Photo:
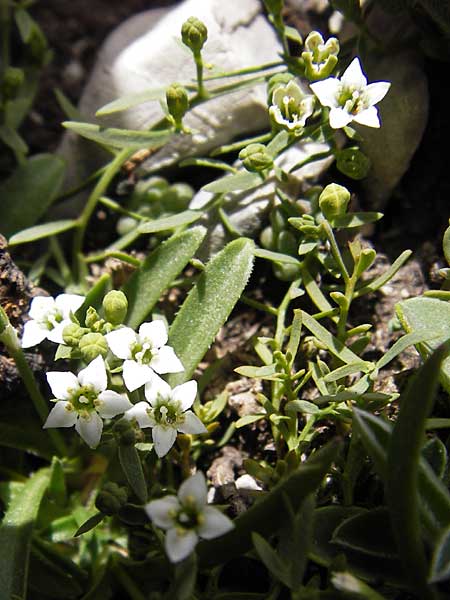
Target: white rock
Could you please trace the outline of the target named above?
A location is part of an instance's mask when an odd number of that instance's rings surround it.
[[[235,484],[238,490],[249,490],[258,491],[263,489],[256,481],[253,477],[248,474],[244,474],[236,479]]]
[[[195,81],[195,67],[191,52],[180,41],[182,23],[191,16],[195,16],[204,22],[208,29],[208,39],[203,50],[204,61],[213,65],[215,71],[230,71],[277,60],[280,47],[273,29],[262,13],[262,3],[258,0],[240,0],[236,2],[224,2],[220,0],[186,0],[174,8],[152,9],[132,17],[111,34],[102,48],[92,74],[81,99],[79,110],[86,119],[94,121],[95,112],[104,105],[120,97],[154,88],[164,88],[174,82],[191,83]],[[194,154],[203,155],[212,148],[228,142],[239,135],[245,135],[268,128],[265,85],[261,84],[230,93],[202,104],[190,111],[185,119],[186,125],[194,131],[193,135],[178,136],[152,157],[146,166],[152,171],[169,164],[181,157]],[[65,135],[59,152],[67,159],[69,170],[67,186],[73,185],[103,163],[107,155],[96,145],[70,133]],[[104,125],[132,129],[144,129],[159,121],[164,116],[160,104],[154,101],[98,120]],[[209,83],[209,87],[231,83],[231,78]]]

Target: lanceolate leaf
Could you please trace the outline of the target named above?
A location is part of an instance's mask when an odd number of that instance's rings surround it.
[[[427,563],[421,536],[419,492],[419,464],[421,448],[425,431],[425,423],[433,404],[438,384],[438,378],[440,366],[448,351],[448,346],[443,345],[436,350],[411,380],[405,392],[400,398],[400,411],[391,436],[388,456],[387,489],[388,504],[401,560],[412,586],[424,600],[435,598],[435,593],[427,586]]]
[[[262,184],[262,178],[256,173],[251,173],[246,171],[223,177],[212,182],[203,187],[202,190],[213,193],[225,193],[235,191],[244,191],[258,186]]]
[[[145,319],[151,311],[163,292],[167,289],[193,256],[204,238],[206,231],[204,227],[199,226],[173,236],[159,246],[147,257],[142,265],[133,275],[123,289],[128,298],[129,306],[127,317],[127,325],[133,328],[138,327]]]
[[[163,145],[169,140],[172,135],[172,130],[145,131],[133,130],[126,130],[114,128],[104,128],[94,124],[65,121],[63,126],[72,131],[85,138],[116,149],[133,148],[139,149],[146,148],[157,148]]]
[[[55,199],[63,182],[65,163],[61,158],[50,154],[41,154],[28,159],[24,164],[18,167],[11,177],[0,186],[0,196],[2,200],[0,211],[1,233],[7,237],[26,228],[33,226],[42,216]]]
[[[104,116],[123,111],[146,102],[163,99],[165,94],[165,88],[154,88],[141,92],[124,96],[105,105],[96,112],[96,117]]]
[[[175,229],[181,226],[190,224],[199,219],[203,214],[199,211],[187,210],[180,213],[170,216],[144,222],[138,226],[139,233],[151,233]]]
[[[144,475],[140,458],[138,452],[134,446],[123,445],[119,445],[118,450],[119,459],[124,473],[131,488],[142,503],[147,502],[147,487]]]
[[[234,307],[245,287],[251,272],[253,261],[253,242],[245,238],[241,238],[231,242],[211,260],[184,302],[169,331],[169,344],[174,348],[184,367],[184,372],[170,375],[169,379],[170,385],[179,384],[190,379],[195,369]]]
[[[43,238],[53,236],[73,228],[77,226],[77,220],[62,220],[59,221],[44,223],[21,231],[12,236],[9,240],[9,245],[15,245],[32,242]]]
[[[34,525],[39,509],[41,501],[49,483],[50,469],[41,469],[32,475],[23,488],[21,493],[9,506],[0,527],[0,589],[5,599],[25,600],[27,587],[29,558]]]

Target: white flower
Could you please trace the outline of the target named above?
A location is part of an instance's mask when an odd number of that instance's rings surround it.
[[[207,430],[199,418],[190,409],[195,399],[197,391],[197,382],[192,380],[172,388],[160,378],[156,378],[145,385],[145,395],[148,402],[142,401],[134,405],[124,416],[129,419],[135,418],[141,428],[151,427],[155,450],[158,456],[162,457],[167,454],[175,442],[178,432],[189,434],[205,434]]]
[[[107,376],[104,361],[100,355],[84,369],[79,372],[78,376],[70,372],[47,372],[47,381],[55,397],[56,403],[44,424],[44,428],[55,427],[69,427],[73,426],[85,442],[92,448],[96,447],[100,440],[103,427],[102,417],[108,419],[125,412],[133,406],[126,397],[107,389]]]
[[[145,506],[146,512],[155,525],[167,531],[165,539],[165,550],[171,562],[178,562],[186,558],[194,549],[200,538],[209,539],[221,536],[233,528],[233,524],[230,519],[215,508],[207,505],[207,487],[203,473],[199,472],[182,482],[177,496],[171,495],[152,501]]]
[[[165,345],[168,339],[167,329],[163,321],[158,320],[147,323],[143,323],[140,327],[138,333],[128,327],[122,327],[106,335],[107,342],[112,352],[119,358],[124,360],[123,367],[123,377],[125,385],[129,391],[134,391],[146,383],[158,378],[155,372],[160,374],[180,372],[184,370],[183,366],[172,347]]]
[[[62,334],[65,327],[71,323],[70,314],[75,312],[80,308],[86,298],[80,295],[68,294],[61,294],[55,298],[43,296],[37,296],[32,300],[29,312],[31,319],[25,323],[22,341],[22,348],[28,348],[40,343],[46,338],[56,343],[60,344],[64,343]]]
[[[306,95],[295,81],[291,80],[287,84],[276,87],[272,96],[272,104],[269,109],[269,113],[272,118],[278,125],[287,130],[294,133],[299,132],[305,125],[307,118],[312,115],[314,108],[314,97],[311,95]]]
[[[367,84],[367,80],[362,71],[359,59],[356,57],[345,71],[340,79],[332,77],[309,85],[322,105],[331,108],[329,118],[331,127],[335,129],[341,128],[347,125],[352,121],[371,127],[380,128],[378,112],[374,105],[383,99],[390,87],[390,82],[381,81]]]

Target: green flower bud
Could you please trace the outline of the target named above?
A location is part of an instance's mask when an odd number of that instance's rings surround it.
[[[278,73],[274,75],[269,79],[267,84],[268,100],[267,102],[269,106],[272,104],[273,94],[274,90],[278,87],[287,85],[293,78],[294,80],[294,75],[288,72]]]
[[[266,146],[258,143],[254,143],[247,146],[240,151],[239,158],[243,163],[244,167],[249,171],[260,172],[273,166],[273,158],[269,153]]]
[[[101,320],[99,315],[95,309],[91,306],[89,307],[88,307],[85,319],[85,325],[90,329],[94,327],[97,322]]]
[[[2,86],[2,90],[5,98],[14,98],[19,87],[23,84],[25,76],[23,70],[18,68],[12,67],[8,67],[5,71],[3,78]]]
[[[102,334],[98,333],[87,333],[79,340],[79,348],[83,360],[88,364],[98,356],[106,357],[108,350],[108,346],[106,340]]]
[[[357,180],[365,178],[370,170],[371,164],[370,159],[357,148],[347,148],[338,152],[336,158],[336,165],[339,171],[351,178]]]
[[[277,250],[282,253],[293,256],[297,256],[298,244],[297,240],[294,234],[290,231],[285,230],[280,232],[277,242]]]
[[[273,209],[270,214],[270,220],[271,224],[274,234],[279,234],[281,231],[285,230],[288,225],[287,218],[282,209],[278,206]]]
[[[163,205],[165,210],[171,212],[175,212],[175,213],[183,211],[187,209],[194,195],[194,190],[188,183],[176,183],[171,185],[162,200]]]
[[[300,269],[299,265],[283,263],[284,264],[275,264],[273,268],[273,272],[278,279],[282,281],[293,281],[299,277],[300,273]]]
[[[207,35],[208,33],[207,28],[204,23],[195,17],[190,17],[182,24],[181,34],[183,43],[191,49],[194,53],[198,53],[202,48],[207,39]]]
[[[183,118],[189,107],[189,103],[188,94],[185,88],[181,84],[175,83],[167,88],[166,93],[166,100],[169,113],[173,118],[176,125],[180,125]]]
[[[326,43],[319,32],[313,31],[308,36],[305,41],[305,51],[301,54],[305,67],[305,75],[309,80],[314,81],[329,77],[334,69],[338,61],[337,56],[339,52],[340,48],[337,38],[329,38]]]
[[[334,183],[326,186],[319,197],[319,206],[324,216],[330,220],[337,216],[344,215],[346,212],[347,206],[351,196],[349,191],[344,187]]]
[[[64,328],[63,333],[63,339],[65,344],[72,347],[77,347],[82,337],[90,331],[86,328],[81,327],[75,323],[71,323]]]
[[[276,242],[274,234],[272,227],[268,226],[267,227],[263,229],[260,235],[260,242],[264,249],[273,250],[275,249],[275,242]]]
[[[130,217],[121,217],[118,222],[116,228],[118,235],[122,236],[127,234],[134,230],[138,225],[137,220]]]
[[[95,501],[95,505],[98,510],[104,514],[110,516],[117,514],[127,501],[128,495],[126,488],[112,482],[107,482],[102,488],[98,494]]]
[[[115,423],[113,426],[113,433],[119,445],[130,446],[134,445],[136,442],[136,431],[134,427],[132,422],[128,420],[123,418]]]
[[[123,323],[126,317],[128,306],[128,299],[122,291],[112,290],[103,298],[103,308],[105,312],[106,321],[114,325],[119,325]]]

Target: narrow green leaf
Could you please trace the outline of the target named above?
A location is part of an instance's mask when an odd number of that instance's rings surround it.
[[[425,331],[418,331],[407,334],[397,340],[381,358],[375,365],[378,369],[382,368],[390,362],[407,348],[418,343],[426,341],[436,336],[432,330]]]
[[[387,283],[398,271],[408,259],[411,256],[412,252],[411,250],[405,250],[384,273],[378,277],[374,279],[369,283],[358,289],[355,293],[354,298],[357,298],[363,295],[377,290]]]
[[[251,424],[262,419],[267,418],[267,414],[265,413],[259,413],[261,414],[247,415],[246,415],[238,419],[235,423],[235,427],[238,429],[250,424]]]
[[[255,532],[252,532],[252,542],[259,557],[269,571],[275,578],[283,583],[286,587],[290,588],[291,586],[290,576],[288,566],[266,540],[262,536]]]
[[[161,87],[147,90],[142,92],[135,93],[124,96],[105,105],[98,110],[97,109],[96,116],[99,117],[104,116],[123,111],[150,101],[159,101],[165,97],[166,88]]]
[[[134,446],[120,445],[119,444],[118,451],[119,460],[124,473],[131,488],[142,503],[147,502],[147,486],[144,475],[140,458],[138,452]]]
[[[23,139],[16,129],[6,124],[7,125],[0,125],[0,140],[7,146],[13,150],[16,155],[22,155],[28,153],[28,147]]]
[[[193,256],[203,240],[206,233],[205,228],[199,226],[174,235],[160,245],[147,257],[142,265],[131,277],[123,289],[128,299],[129,305],[126,324],[130,327],[137,328],[147,317],[163,293],[167,289]]]
[[[187,210],[174,215],[141,223],[138,227],[138,232],[142,234],[147,233],[151,233],[170,230],[193,223],[202,217],[203,213],[199,211]]]
[[[176,564],[174,570],[174,578],[170,587],[167,593],[167,598],[172,598],[175,600],[192,600],[197,579],[197,558],[195,553],[191,553],[188,557],[179,563]]]
[[[34,226],[19,232],[12,236],[9,240],[9,245],[17,245],[31,242],[67,231],[77,226],[77,221],[73,220],[62,220],[60,221],[49,222]]]
[[[267,378],[276,375],[276,366],[273,364],[269,365],[265,365],[261,367],[251,366],[244,366],[236,368],[235,372],[245,377],[256,378]]]
[[[300,265],[300,262],[296,258],[286,254],[257,248],[255,248],[254,253],[256,257],[265,259],[276,263],[283,264],[287,264]]]
[[[276,532],[288,517],[286,511],[280,509],[284,494],[288,497],[294,511],[298,509],[306,497],[317,490],[339,451],[340,442],[332,441],[299,466],[297,470],[277,484],[269,493],[236,519],[234,529],[216,540],[204,541],[198,545],[197,550],[200,566],[207,567],[221,564],[230,559],[244,554],[252,548],[251,535],[255,532],[265,537],[267,537]]]
[[[85,138],[110,147],[118,149],[130,148],[128,149],[157,148],[165,144],[173,134],[172,130],[145,131],[120,129],[103,127],[93,124],[70,121],[66,121],[61,124],[66,128]]]
[[[84,119],[82,115],[77,108],[59,88],[55,88],[54,92],[56,99],[60,107],[63,111],[66,117],[73,121],[83,121]]]
[[[34,156],[18,167],[10,177],[0,185],[0,196],[3,200],[0,209],[1,233],[7,237],[32,226],[41,218],[57,196],[63,181],[65,169],[65,163],[60,157],[49,154],[42,154]]]
[[[32,598],[35,593],[40,593],[45,589],[45,597],[52,598],[56,600],[63,598],[69,600],[79,598],[83,590],[81,584],[83,572],[69,559],[63,558],[59,552],[50,544],[45,544],[37,538],[32,545],[30,556],[28,591],[28,596]]]
[[[379,220],[383,217],[383,213],[377,212],[371,212],[360,212],[350,213],[333,217],[331,221],[334,228],[350,228],[359,227],[366,224],[373,223]]]
[[[300,342],[302,325],[302,321],[301,312],[299,309],[294,309],[294,317],[292,322],[290,334],[289,339],[286,350],[286,354],[290,353],[289,354],[291,363],[293,363],[297,353]]]
[[[245,171],[232,175],[223,177],[212,182],[203,187],[202,190],[212,193],[225,193],[235,191],[243,191],[254,188],[263,183],[261,176],[256,173],[253,173]]]
[[[0,589],[5,599],[14,598],[18,600],[26,600],[30,551],[34,525],[42,499],[49,483],[50,473],[48,469],[41,469],[33,474],[24,486],[20,495],[9,505],[0,527]]]
[[[349,364],[356,363],[360,363],[361,359],[348,348],[339,340],[333,336],[330,332],[306,312],[302,310],[302,321],[304,326],[321,342],[327,347],[329,351],[343,362]]]
[[[290,137],[287,131],[282,130],[278,132],[275,136],[269,143],[267,146],[268,153],[275,157],[288,145]]]
[[[431,562],[429,579],[430,583],[438,583],[446,580],[450,578],[450,525],[445,529],[443,530],[434,550]]]
[[[91,306],[98,310],[99,310],[102,305],[102,301],[107,292],[112,289],[112,282],[111,277],[108,273],[104,273],[96,282],[86,295],[84,303],[81,306],[76,313],[76,317],[80,320],[81,324],[84,325],[84,321],[88,308]]]
[[[400,396],[400,411],[391,436],[388,455],[387,484],[387,499],[401,560],[413,588],[424,600],[437,598],[435,593],[427,586],[427,562],[421,536],[419,492],[419,464],[422,441],[425,433],[425,422],[431,410],[438,384],[438,378],[440,366],[449,349],[449,345],[443,345],[436,350],[410,381],[406,391]]]
[[[251,273],[253,262],[253,242],[245,238],[240,238],[231,242],[210,261],[196,283],[187,296],[169,331],[169,343],[174,349],[185,368],[183,373],[169,375],[168,379],[171,385],[182,383],[190,378],[220,329],[230,314],[246,285]]]
[[[105,517],[104,513],[98,512],[86,520],[77,530],[74,534],[74,537],[77,537],[86,533],[90,531],[96,527]]]
[[[320,411],[319,407],[311,402],[303,400],[294,400],[287,403],[284,410],[288,413],[296,412],[308,414],[315,414]]]
[[[350,375],[355,373],[362,372],[367,373],[374,364],[367,361],[359,361],[357,362],[348,364],[338,368],[324,376],[324,381],[327,383],[334,382],[346,377]]]
[[[208,158],[204,158],[190,157],[181,161],[179,164],[180,167],[195,166],[220,169],[228,172],[235,173],[237,172],[237,169],[229,164],[219,160]]]

